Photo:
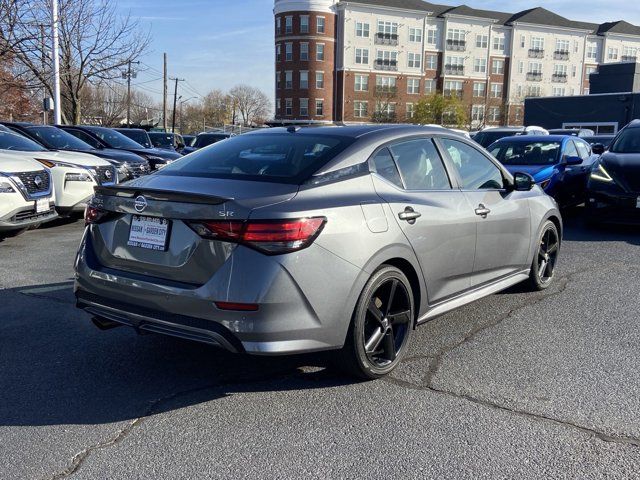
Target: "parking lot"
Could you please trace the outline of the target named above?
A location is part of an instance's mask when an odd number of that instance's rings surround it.
[[[73,257],[82,232],[82,222],[57,224],[0,242],[3,262],[0,266],[0,392],[0,478],[89,478],[300,477],[541,478],[631,478],[640,470],[640,329],[637,305],[640,294],[640,231],[623,228],[585,229],[580,211],[567,215],[565,238],[555,284],[546,292],[531,294],[515,288],[436,319],[416,330],[407,359],[388,379],[359,383],[326,368],[323,355],[282,358],[234,356],[203,345],[154,335],[139,336],[125,327],[105,332],[96,329],[85,314],[75,309],[72,288]]]

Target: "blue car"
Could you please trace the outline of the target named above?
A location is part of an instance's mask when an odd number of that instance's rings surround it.
[[[519,136],[503,138],[493,143],[488,149],[511,173],[522,172],[530,174],[538,185],[549,195],[555,198],[561,207],[568,207],[578,205],[585,201],[587,180],[592,166],[599,157],[592,152],[591,145],[579,137],[564,135],[548,135],[544,136]]]

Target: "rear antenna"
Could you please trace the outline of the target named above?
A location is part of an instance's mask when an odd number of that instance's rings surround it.
[[[292,125],[287,127],[287,132],[291,133],[295,133],[301,129],[301,127],[300,126],[296,126]]]

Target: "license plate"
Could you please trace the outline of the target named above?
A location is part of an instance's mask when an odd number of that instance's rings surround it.
[[[131,224],[129,238],[127,245],[147,249],[161,251],[166,251],[168,242],[170,225],[169,220],[155,217],[138,216],[134,214]]]
[[[45,198],[41,199],[37,199],[35,203],[36,213],[44,213],[49,211],[50,209],[50,198]]]

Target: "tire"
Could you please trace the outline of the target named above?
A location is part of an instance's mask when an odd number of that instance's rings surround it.
[[[539,291],[547,289],[553,282],[555,275],[555,268],[560,246],[560,239],[557,227],[552,221],[546,221],[543,225],[536,244],[537,248],[532,263],[529,279],[529,285],[532,290]]]
[[[383,265],[372,276],[366,284],[360,296],[353,314],[345,344],[339,356],[341,361],[340,368],[359,378],[368,380],[380,378],[391,372],[401,361],[407,351],[414,324],[415,312],[414,301],[410,283],[402,271],[392,266]]]

